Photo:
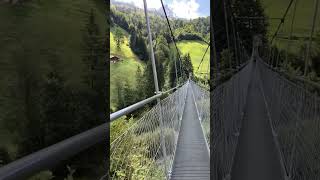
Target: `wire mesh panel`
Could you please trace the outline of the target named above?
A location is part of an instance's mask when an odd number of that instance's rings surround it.
[[[287,175],[290,179],[297,180],[314,180],[319,179],[320,175],[320,108],[319,110],[320,101],[319,97],[310,93],[302,87],[301,87],[290,81],[271,69],[261,61],[259,61],[259,67],[262,84],[270,116],[271,124],[274,136],[275,136],[282,161]]]
[[[190,83],[195,100],[195,101],[197,108],[200,121],[204,135],[206,139],[206,144],[207,142],[208,147],[210,147],[210,96],[209,91],[206,90],[197,85],[195,82],[191,81],[190,82]]]
[[[110,146],[110,171],[109,178],[112,179],[165,179],[165,178],[172,167],[176,146],[178,138],[181,121],[189,83],[187,83],[166,98],[162,100],[141,118],[137,121],[129,128],[112,142]]]
[[[230,174],[236,149],[239,134],[242,122],[243,113],[245,108],[248,89],[251,78],[252,66],[252,60],[247,65],[236,74],[232,76],[230,80],[219,86],[214,89],[211,93],[211,114],[212,128],[211,136],[212,140],[211,151],[214,164],[214,167],[211,168],[211,174],[213,174],[214,179],[222,179],[227,178]]]

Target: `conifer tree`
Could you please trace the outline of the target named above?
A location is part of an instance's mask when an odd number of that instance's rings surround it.
[[[268,21],[261,3],[261,0],[247,0],[245,1],[235,1],[232,5],[232,10],[235,17],[261,17],[264,19],[260,20],[250,20],[246,19],[242,20],[237,20],[237,23],[238,31],[247,49],[251,51],[252,41],[253,37],[251,36],[258,34],[262,36],[263,43],[267,41],[267,35]]]
[[[193,68],[190,55],[189,53],[187,54],[183,57],[183,72],[185,75],[185,77],[189,77],[190,74],[190,72],[193,77]]]

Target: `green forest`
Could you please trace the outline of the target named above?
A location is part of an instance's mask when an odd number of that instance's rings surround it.
[[[149,44],[147,40],[148,35],[144,10],[125,4],[111,4],[110,13],[111,24],[110,33],[110,111],[114,112],[140,101],[155,95],[155,91],[151,63]],[[173,32],[177,47],[176,47],[173,40],[166,20],[164,16],[154,11],[149,11],[150,27],[152,32],[153,46],[155,57],[160,90],[165,91],[183,83],[189,78],[189,73],[191,73],[194,79],[208,86],[209,74],[209,70],[210,48],[205,55],[210,38],[209,17],[198,18],[190,20],[174,18],[168,18]],[[144,179],[150,176],[155,179],[163,179],[162,171],[151,158],[145,157],[145,153],[157,150],[159,146],[148,147],[147,151],[142,147],[135,147],[136,149],[133,154],[128,154],[125,165],[121,163],[123,157],[111,156],[110,177],[117,179],[124,179],[128,178],[137,179]],[[126,116],[122,117],[111,123],[110,134],[110,141],[111,143],[135,124],[147,112],[156,104],[152,103]],[[137,136],[132,142],[141,141],[146,138],[155,144],[159,144],[160,136],[159,129]],[[126,153],[126,147],[131,147],[129,142],[129,144],[116,151]],[[165,141],[173,135],[171,131],[166,132]],[[121,168],[112,164],[121,164]],[[157,158],[160,159],[163,157],[159,154]],[[147,122],[143,126],[149,126]],[[140,161],[146,161],[142,164]]]
[[[115,56],[119,58],[119,62],[111,63],[110,67],[111,81],[111,93],[110,91],[111,107],[113,112],[146,98],[154,95],[154,89],[151,65],[149,58],[149,50],[147,42],[147,30],[145,22],[145,16],[143,10],[125,5],[111,5],[110,17],[111,19],[110,42],[110,56]],[[177,74],[185,79],[189,76],[188,72],[192,72],[195,76],[203,81],[207,81],[209,76],[204,75],[209,73],[209,63],[210,51],[207,52],[200,67],[199,66],[202,58],[208,45],[210,33],[209,28],[209,17],[191,20],[175,19],[170,19],[170,25],[174,31],[174,35],[177,42],[178,52],[173,43],[171,35],[165,18],[155,13],[150,12],[150,17],[153,42],[155,42],[154,48],[158,74],[160,89],[169,89],[176,86],[180,82],[184,81],[181,79],[176,79],[174,62],[177,61]],[[180,62],[181,57],[182,65]]]
[[[0,167],[17,159],[63,140],[105,122],[106,102],[106,84],[108,77],[105,59],[106,55],[106,45],[107,23],[105,15],[106,11],[106,6],[104,2],[99,0],[53,0],[47,1],[39,0],[37,1],[7,1],[10,3],[0,3],[0,119]],[[105,151],[104,144],[100,144],[77,155],[71,159],[65,160],[49,171],[42,172],[29,179],[79,179],[83,180],[100,178],[105,172],[104,162]]]
[[[241,19],[237,19],[233,25],[230,18],[228,21],[229,25],[230,48],[227,47],[227,38],[223,35],[224,31],[221,36],[215,37],[217,42],[217,48],[218,56],[221,56],[220,62],[220,71],[222,71],[222,75],[226,74],[230,66],[228,62],[231,57],[231,67],[235,67],[237,60],[237,55],[234,46],[233,29],[234,25],[248,54],[251,54],[252,48],[252,34],[257,34],[261,35],[264,47],[260,49],[260,56],[269,59],[271,49],[273,56],[270,57],[273,61],[273,66],[276,66],[276,61],[286,76],[294,81],[298,81],[293,77],[302,76],[304,72],[305,61],[307,50],[307,46],[309,42],[312,24],[312,20],[314,9],[314,0],[299,1],[294,9],[295,2],[290,8],[271,45],[270,43],[291,0],[277,1],[269,0],[249,1],[236,1],[231,4],[228,12],[235,17],[258,17],[263,19],[257,20]],[[315,31],[313,37],[313,42],[311,48],[311,60],[308,65],[308,70],[306,82],[311,85],[307,87],[313,92],[320,93],[320,88],[314,85],[320,82],[320,53],[319,49],[320,45],[320,18],[316,18]],[[218,24],[224,24],[225,20],[223,16],[216,20]],[[216,71],[215,65],[211,66],[212,71]],[[292,25],[292,36],[290,41],[289,38]],[[215,78],[211,76],[211,81]]]

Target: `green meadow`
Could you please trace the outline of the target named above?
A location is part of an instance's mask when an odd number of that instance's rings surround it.
[[[309,38],[312,25],[312,20],[314,9],[314,0],[298,0],[296,11],[295,19],[293,27],[293,36],[301,37],[305,37]],[[266,15],[271,18],[281,18],[285,12],[290,0],[277,0],[279,1],[271,0],[262,0],[263,7],[265,8]],[[287,48],[287,44],[290,43],[290,52],[298,52],[299,48],[307,41],[301,39],[288,42],[288,40],[283,38],[278,38],[274,41],[276,45],[281,48]],[[288,13],[283,26],[280,30],[279,33],[280,36],[288,37],[289,35],[294,12],[294,2]],[[269,20],[269,36],[272,36],[275,32],[281,20]],[[314,32],[319,32],[320,28],[320,18],[318,18],[316,24],[316,31]]]
[[[136,72],[139,65],[143,71],[143,64],[135,54],[134,54],[129,46],[129,42],[128,39],[129,37],[127,33],[125,33],[124,43],[121,44],[121,48],[119,50],[116,46],[116,45],[112,31],[114,30],[112,29],[110,33],[110,55],[112,56],[116,56],[120,58],[120,62],[114,63],[110,63],[110,97],[111,108],[115,108],[118,99],[117,94],[116,83],[118,82],[122,84],[126,82],[127,82],[133,87],[135,86],[136,78]]]
[[[202,58],[205,52],[208,45],[206,43],[199,41],[189,41],[185,40],[177,43],[177,45],[179,49],[184,55],[188,53],[190,54],[191,59],[195,75],[199,77],[205,78],[205,74],[201,74],[204,73],[209,73],[209,69],[210,57],[210,47],[208,50],[206,54],[200,67],[199,66]],[[199,67],[199,71],[198,68],[198,66]]]

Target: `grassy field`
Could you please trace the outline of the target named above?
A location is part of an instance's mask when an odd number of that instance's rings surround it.
[[[314,8],[314,0],[300,0],[297,5],[294,25],[293,34],[300,37],[309,37],[311,27]],[[282,17],[290,1],[291,0],[283,0],[279,1],[275,0],[262,0],[262,3],[265,9],[267,16],[271,18],[278,18]],[[289,11],[285,21],[284,26],[280,29],[279,34],[284,34],[284,36],[288,36],[290,32],[291,23],[293,18],[294,4],[293,4]],[[278,20],[269,20],[269,36],[273,35],[280,21]],[[296,52],[302,44],[302,41],[296,40],[298,41],[291,41],[290,45],[290,49],[292,52]],[[286,44],[289,42],[285,39],[277,39],[276,44],[281,48],[287,48]],[[319,32],[320,28],[320,18],[318,18],[316,25],[316,32]]]
[[[144,66],[143,64],[135,54],[134,54],[129,46],[128,38],[128,34],[124,32],[125,34],[124,43],[121,44],[121,48],[119,50],[116,46],[116,42],[115,44],[113,33],[111,32],[115,29],[111,29],[110,36],[110,55],[120,57],[121,61],[116,63],[111,63],[110,66],[110,85],[110,107],[114,109],[116,105],[118,97],[117,96],[116,82],[122,83],[127,82],[132,86],[134,87],[136,80],[135,76],[138,66],[140,66],[142,71]]]
[[[63,73],[68,85],[73,88],[77,88],[81,87],[82,81],[82,74],[84,66],[82,60],[82,47],[83,42],[82,37],[84,28],[91,8],[93,9],[96,15],[96,22],[100,25],[102,34],[105,32],[106,19],[104,10],[100,7],[101,3],[97,0],[52,0],[48,1],[30,1],[16,6],[5,4],[0,4],[0,95],[0,145],[4,145],[8,149],[13,159],[16,151],[15,137],[14,133],[7,130],[4,120],[9,112],[8,111],[12,109],[9,96],[12,90],[11,86],[17,81],[17,76],[15,70],[15,62],[29,61],[39,72],[39,78],[43,77],[48,71],[48,62],[51,60],[58,60],[64,68]]]
[[[201,65],[198,71],[197,70],[199,65],[208,45],[206,43],[199,41],[181,41],[177,43],[179,50],[181,50],[182,54],[186,54],[189,53],[190,55],[194,70],[194,71],[198,77],[205,77],[205,74],[200,74],[208,72],[210,57],[210,47],[206,54],[202,64]]]
[[[135,75],[139,65],[143,71],[144,63],[134,54],[129,46],[128,38],[128,34],[123,30],[125,36],[124,41],[121,45],[120,51],[116,46],[114,39],[114,35],[113,34],[114,28],[112,28],[110,34],[110,55],[120,57],[122,61],[115,63],[110,63],[110,83],[111,81],[110,90],[110,98],[111,108],[114,109],[116,108],[117,98],[118,100],[116,85],[117,82],[121,83],[128,82],[134,88],[136,80]],[[182,41],[177,44],[179,48],[183,54],[190,53],[191,58],[195,73],[201,61],[203,55],[207,47],[205,43],[198,41]],[[209,66],[210,49],[209,49],[199,70],[196,75],[204,78],[204,74],[200,74],[203,72],[207,72]]]

